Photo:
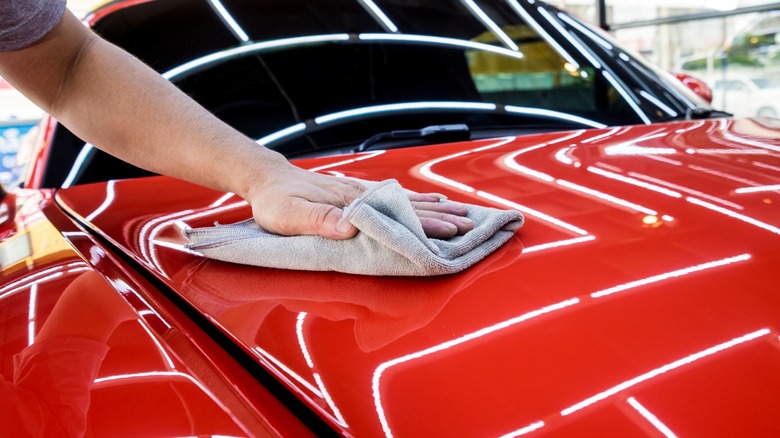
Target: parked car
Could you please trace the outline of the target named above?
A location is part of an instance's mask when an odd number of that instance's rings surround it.
[[[609,36],[546,3],[530,0],[400,1],[135,0],[107,3],[84,19],[96,31],[140,57],[228,123],[312,171],[379,181],[393,177],[410,190],[442,193],[456,201],[522,211],[527,221],[510,242],[462,273],[432,277],[398,277],[271,269],[215,261],[187,251],[181,228],[239,221],[250,215],[248,206],[234,195],[147,173],[99,152],[50,119],[46,123],[23,186],[2,193],[0,208],[0,370],[4,426],[57,435],[68,433],[95,436],[774,436],[780,433],[780,295],[780,120],[728,118],[717,112],[673,77],[619,47]],[[460,125],[455,135],[438,135],[451,125]]]
[[[755,116],[776,117],[780,114],[780,84],[767,78],[752,77],[736,74],[729,74],[724,77],[711,80],[713,93],[713,105],[726,110],[739,117],[751,117]]]

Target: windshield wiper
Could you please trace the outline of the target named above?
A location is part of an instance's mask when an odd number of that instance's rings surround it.
[[[361,143],[355,150],[355,152],[362,152],[367,150],[377,143],[387,140],[406,140],[410,139],[417,140],[424,140],[429,143],[443,143],[457,141],[461,141],[470,139],[470,128],[464,124],[449,124],[445,125],[433,125],[421,129],[411,130],[395,130],[374,135]]]
[[[685,120],[696,120],[712,118],[725,117],[733,117],[733,114],[723,111],[711,109],[701,108],[687,108],[685,114]]]

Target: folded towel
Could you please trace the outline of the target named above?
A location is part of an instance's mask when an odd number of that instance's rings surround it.
[[[424,276],[448,274],[459,272],[475,264],[505,243],[523,223],[523,216],[516,210],[503,210],[468,204],[468,217],[474,221],[474,229],[464,234],[446,240],[427,238],[408,198],[408,192],[396,181],[391,179],[376,183],[360,181],[369,188],[344,210],[344,217],[360,231],[353,238],[345,240],[333,240],[317,236],[282,236],[266,232],[251,219],[236,223],[211,227],[185,229],[184,234],[190,241],[188,248],[209,258],[248,265],[287,269],[317,271],[335,271],[354,274],[404,276]]]

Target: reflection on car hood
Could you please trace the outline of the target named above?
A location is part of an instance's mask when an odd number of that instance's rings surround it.
[[[285,271],[234,265],[203,259],[184,251],[180,225],[199,226],[245,219],[251,213],[241,199],[161,177],[75,187],[58,192],[58,201],[191,303],[339,431],[356,436],[461,436],[545,433],[631,435],[664,428],[684,437],[780,432],[775,412],[780,402],[780,295],[780,251],[780,125],[777,121],[720,119],[485,140],[299,161],[302,167],[330,174],[377,180],[395,178],[412,191],[439,192],[454,200],[523,211],[527,223],[506,246],[462,274],[431,278],[370,277],[331,273]]]

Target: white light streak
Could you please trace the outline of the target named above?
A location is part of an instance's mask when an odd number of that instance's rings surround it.
[[[584,47],[561,25],[559,21],[554,18],[544,7],[540,6],[536,8],[540,14],[544,18],[560,33],[562,37],[566,39],[571,44],[597,69],[602,70],[602,65],[587,48]]]
[[[514,11],[529,25],[563,58],[576,69],[580,69],[580,65],[573,59],[571,55],[558,44],[557,40],[551,37],[525,10],[516,0],[507,0],[507,2]],[[534,2],[528,2],[532,4]]]
[[[384,409],[382,405],[380,387],[382,375],[390,368],[414,360],[439,352],[445,351],[473,340],[482,338],[486,336],[540,316],[554,312],[575,305],[581,301],[577,298],[573,298],[532,311],[462,336],[458,338],[438,344],[429,348],[382,363],[374,371],[372,382],[373,393],[376,410],[386,436],[391,438],[393,435],[385,416]]]
[[[366,41],[391,41],[414,42],[457,47],[477,50],[491,52],[519,59],[523,59],[523,53],[487,44],[452,38],[422,35],[400,34],[385,34],[365,33],[358,35],[358,39]]]
[[[739,194],[752,193],[761,192],[776,191],[780,191],[780,184],[773,185],[761,186],[753,187],[749,187],[734,189],[735,193]]]
[[[631,407],[632,407],[641,415],[647,420],[667,438],[676,438],[676,435],[662,422],[651,412],[642,405],[633,397],[629,397],[627,401]]]
[[[642,179],[677,190],[684,192],[722,204],[736,209],[743,210],[742,206],[720,198],[703,193],[693,189],[675,184],[653,177],[635,172],[628,172],[628,175],[633,177]]]
[[[598,44],[607,50],[613,50],[613,46],[608,42],[600,36],[581,24],[573,20],[565,14],[559,12],[557,15],[560,19],[564,21],[581,32],[587,35]]]
[[[313,368],[314,365],[305,342],[303,331],[303,325],[307,314],[306,312],[302,312],[298,314],[296,325],[296,333],[300,348],[304,357],[309,368]]]
[[[505,46],[514,51],[518,51],[520,49],[513,40],[505,33],[502,30],[479,6],[475,4],[473,0],[460,0],[484,25],[490,29],[492,33],[498,37],[503,42]]]
[[[511,105],[506,105],[504,108],[507,112],[547,117],[554,119],[565,120],[585,125],[594,128],[605,128],[607,125],[588,119],[574,115],[551,110],[537,108],[523,107]]]
[[[596,299],[642,286],[683,276],[696,272],[728,265],[734,263],[746,261],[752,259],[749,253],[740,255],[684,268],[653,276],[619,285],[598,291],[590,294],[592,298]]]
[[[157,338],[145,324],[139,321],[139,324],[143,329],[149,336],[149,337],[157,347],[157,350],[167,366],[168,370],[175,370],[176,368],[172,360],[172,359]]]
[[[307,381],[302,377],[296,373],[279,360],[268,353],[260,347],[257,346],[253,349],[258,352],[260,355],[269,360],[280,369],[290,376],[299,383],[311,392],[316,396],[320,398],[324,398],[322,392],[313,385]]]
[[[682,198],[682,194],[678,192],[653,184],[648,183],[637,179],[601,169],[590,165],[587,170],[592,173],[639,187],[675,198]]]
[[[235,36],[243,42],[249,42],[249,37],[235,20],[233,17],[222,4],[219,0],[209,0],[223,20],[229,27]]]
[[[524,435],[539,429],[545,426],[545,423],[542,421],[538,421],[529,425],[517,430],[501,436],[501,438],[512,438]]]
[[[371,0],[359,0],[362,5],[380,22],[387,31],[394,33],[398,32],[398,28],[376,4]]]
[[[542,220],[579,235],[585,236],[590,234],[588,232],[582,229],[541,212],[508,200],[484,191],[476,191],[477,196],[487,199],[491,201],[517,210],[526,215],[532,216]]]
[[[637,103],[624,87],[607,71],[603,71],[602,73],[604,76],[631,107],[635,112],[642,120],[646,124],[651,124],[650,120],[643,111],[639,107]]]
[[[780,228],[766,223],[753,218],[704,201],[691,197],[686,197],[686,200],[691,203],[717,212],[770,232],[776,234],[780,235]]]
[[[234,193],[230,193],[228,192],[213,203],[208,206],[211,208],[213,208],[221,206],[235,195]]]
[[[331,34],[327,35],[318,35],[288,38],[261,42],[244,45],[234,48],[213,53],[188,62],[166,72],[162,74],[165,79],[172,80],[183,74],[219,61],[242,55],[270,49],[283,47],[326,42],[332,42],[345,41],[349,39],[349,34]]]
[[[764,336],[770,333],[770,330],[765,328],[733,339],[729,341],[722,343],[675,361],[623,382],[561,411],[561,416],[566,416],[578,411],[643,382],[665,373],[676,369],[717,353]]]
[[[304,131],[306,127],[305,123],[300,123],[293,125],[265,136],[255,141],[261,145],[268,145],[273,143],[281,139],[295,134]]]
[[[476,191],[473,187],[445,177],[433,172],[431,169],[432,166],[440,162],[466,155],[470,154],[472,151],[466,151],[446,156],[429,162],[428,162],[419,169],[420,174],[428,178],[457,189],[468,193],[472,193]]]
[[[36,283],[30,287],[28,314],[28,346],[30,346],[34,343],[35,335],[35,327],[37,302],[38,290],[38,284]]]
[[[487,111],[496,111],[497,105],[489,103],[467,102],[457,102],[435,101],[433,102],[418,102],[378,105],[342,111],[322,116],[315,118],[315,123],[320,124],[325,124],[342,119],[362,116],[379,113],[390,112],[395,112],[411,110],[423,109],[427,110],[432,109],[454,109],[461,110],[465,109]]]
[[[82,148],[74,162],[74,163],[66,178],[62,184],[62,188],[67,188],[71,186],[83,167],[87,161],[93,154],[95,150],[94,146],[90,144],[85,144]]]
[[[539,251],[566,246],[582,243],[590,241],[594,241],[596,237],[592,235],[588,235],[581,237],[575,238],[562,240],[548,243],[531,246],[523,248],[522,253],[527,254]]]
[[[85,218],[86,221],[90,222],[109,207],[113,201],[115,196],[115,185],[116,181],[112,180],[107,182],[106,189],[106,197],[104,201],[98,208]]]
[[[651,102],[666,113],[671,116],[677,116],[678,113],[652,95],[643,90],[640,90],[639,94],[647,100]]]
[[[337,422],[344,427],[349,427],[342,415],[340,411],[331,397],[326,388],[319,373],[313,373],[313,376],[317,384],[322,391],[323,397],[328,405],[331,409]]]
[[[387,151],[381,150],[379,151],[375,151],[362,153],[360,156],[337,162],[308,169],[309,171],[314,172],[335,167],[337,167],[368,159],[384,154]]]
[[[632,202],[583,186],[565,180],[557,179],[556,183],[564,187],[587,194],[598,199],[627,208],[631,210],[650,215],[656,216],[659,214],[656,211]]]

